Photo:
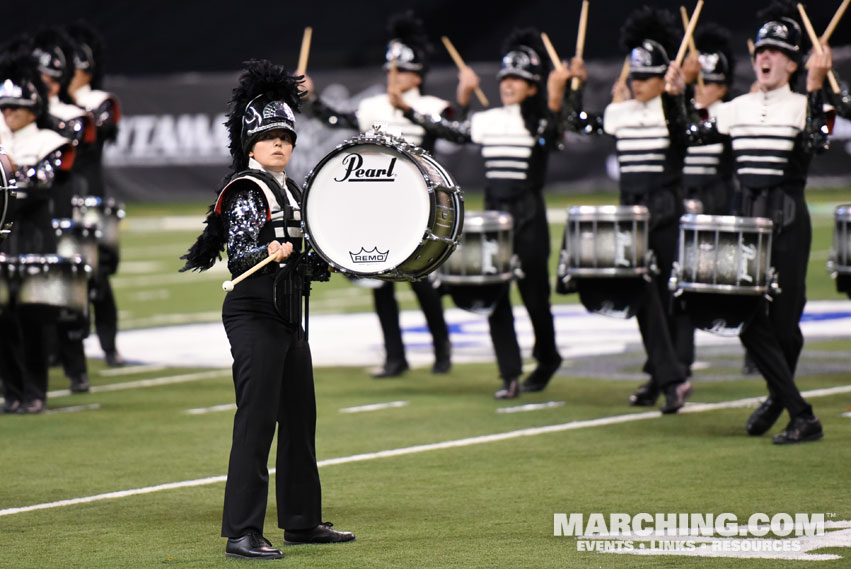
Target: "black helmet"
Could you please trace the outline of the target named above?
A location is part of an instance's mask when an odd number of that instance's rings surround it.
[[[800,61],[802,53],[808,49],[809,45],[805,41],[805,37],[802,33],[802,25],[794,2],[786,0],[775,0],[772,4],[758,13],[759,22],[761,22],[754,45],[756,52],[762,47],[773,47],[783,51],[791,60]]]
[[[630,52],[630,77],[634,79],[644,79],[664,76],[671,59],[671,55],[677,48],[679,32],[673,15],[668,11],[647,6],[632,11],[621,29],[621,44]]]
[[[234,89],[226,125],[228,129],[230,142],[229,147],[233,160],[233,168],[237,171],[246,169],[248,161],[248,152],[258,137],[265,132],[278,129],[290,132],[295,146],[296,136],[294,111],[298,109],[300,99],[304,92],[299,89],[302,78],[290,75],[282,66],[273,64],[266,60],[253,60],[245,63],[245,70],[240,77],[239,86]]]
[[[518,77],[537,85],[543,84],[548,70],[548,59],[544,57],[545,51],[539,32],[531,27],[526,29],[513,31],[503,46],[503,55],[500,69],[497,74],[497,79],[501,80],[506,77]]]
[[[11,107],[23,107],[29,109],[39,118],[44,118],[46,108],[47,92],[37,69],[38,64],[28,50],[24,51],[20,50],[16,53],[7,53],[0,61],[0,108]]]
[[[699,60],[701,67],[701,74],[704,81],[730,85],[734,79],[735,59],[731,47],[730,35],[727,30],[710,22],[702,26],[699,33],[695,34],[695,43],[699,52]]]
[[[74,51],[73,42],[69,36],[58,27],[40,29],[33,37],[33,55],[38,61],[38,70],[54,80],[61,85],[60,95],[65,101],[67,92],[67,88],[73,77],[75,69],[74,64]]]
[[[386,48],[384,69],[388,70],[394,61],[398,70],[413,72],[424,76],[428,69],[428,59],[432,48],[426,34],[421,20],[415,17],[411,10],[393,16],[389,19],[387,29],[390,39]]]
[[[101,87],[103,76],[103,42],[98,32],[82,19],[67,26],[66,30],[74,45],[74,51],[73,60],[75,68],[85,71],[91,75],[91,86],[96,89]]]

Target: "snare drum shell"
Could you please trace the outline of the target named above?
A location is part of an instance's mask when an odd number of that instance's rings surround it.
[[[439,269],[440,280],[450,284],[469,285],[480,285],[500,283],[511,281],[514,275],[512,262],[513,252],[513,218],[509,213],[496,211],[483,211],[479,212],[467,212],[464,221],[464,232],[459,238],[459,243],[455,251]]]
[[[679,285],[682,290],[757,295],[767,291],[771,252],[771,243],[773,224],[769,219],[763,218],[685,214],[680,218]]]
[[[563,244],[561,271],[572,276],[599,277],[620,277],[641,275],[647,272],[645,264],[648,249],[649,223],[650,216],[647,208],[643,206],[573,206],[568,209]]]
[[[91,270],[81,257],[67,258],[51,255],[22,255],[18,260],[18,275],[20,279],[20,286],[17,297],[17,305],[21,307],[49,307],[57,310],[66,309],[85,317],[88,313],[88,286]]]
[[[99,253],[97,225],[83,222],[77,223],[70,220],[61,220],[59,224],[54,224],[57,236],[57,256],[68,258],[80,256],[91,268],[95,274],[99,265]]]
[[[111,198],[106,199],[96,196],[75,196],[72,200],[73,211],[72,218],[75,222],[96,227],[99,231],[98,243],[102,246],[117,253],[119,245],[119,222],[124,216],[124,206]]]
[[[851,205],[842,205],[835,208],[834,248],[834,252],[833,256],[834,260],[833,270],[837,273],[842,274],[851,274]]]

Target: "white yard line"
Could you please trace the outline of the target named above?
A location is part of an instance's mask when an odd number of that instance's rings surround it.
[[[507,414],[532,411],[560,407],[565,405],[565,401],[548,401],[550,402],[535,403],[516,406],[496,408],[496,413],[507,413]]]
[[[393,402],[380,403],[357,406],[338,409],[340,413],[353,413],[366,412],[391,408],[396,408],[408,406],[409,401],[391,401]]]
[[[663,415],[658,411],[627,414],[518,430],[495,434],[460,439],[375,452],[352,455],[319,461],[318,466],[323,467],[420,453],[453,448],[457,448],[539,435],[659,418]],[[0,517],[15,514],[152,493],[167,490],[207,485],[226,481],[226,475],[164,484],[58,501],[0,510]],[[722,409],[752,406],[762,398],[746,398],[738,400],[708,404],[694,404],[682,409],[680,413],[695,413]],[[806,398],[811,398],[851,392],[851,385],[808,391],[801,394]],[[274,474],[275,469],[269,469],[270,474]]]

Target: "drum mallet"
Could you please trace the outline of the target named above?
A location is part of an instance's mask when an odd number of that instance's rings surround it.
[[[225,281],[222,284],[222,289],[227,292],[233,291],[235,285],[239,283],[264,267],[264,266],[273,261],[276,256],[277,251],[271,254],[265,259],[261,261],[234,279]]]
[[[589,6],[589,0],[583,0],[581,7],[580,17],[576,45],[575,57],[583,58]],[[571,79],[571,90],[576,91],[579,87],[581,81],[577,76]]]
[[[467,66],[450,40],[447,36],[442,36],[441,39],[445,47],[459,70],[463,70]],[[479,86],[475,90],[475,94],[481,104],[486,107],[490,104]]]
[[[295,75],[304,75],[306,71],[312,36],[312,27],[308,26],[304,30],[302,42],[299,56],[298,65]]]
[[[822,55],[824,51],[820,40],[814,30],[811,22],[802,4],[798,3],[797,7],[808,34],[813,45],[813,48],[818,55]],[[836,94],[840,93],[840,87],[832,70],[828,70],[827,76],[832,90]]]
[[[687,10],[684,5],[683,7],[681,4],[680,9],[684,30],[688,28],[689,18]],[[689,37],[689,49],[699,57],[699,52],[696,46],[693,35]],[[701,69],[701,71],[698,72],[697,79],[699,87],[702,88],[704,87],[704,82]]]

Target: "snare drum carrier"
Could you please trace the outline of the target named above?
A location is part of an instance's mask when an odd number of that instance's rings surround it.
[[[648,247],[650,213],[644,205],[621,206],[604,206],[575,206],[568,209],[562,247],[558,263],[556,291],[563,294],[578,291],[582,304],[591,312],[621,318],[629,318],[636,313],[649,272],[654,269],[653,256]]]
[[[766,218],[685,214],[680,219],[678,260],[674,264],[668,287],[683,300],[687,311],[696,327],[721,335],[737,335],[758,309],[763,296],[778,293],[775,271],[771,266],[771,257],[773,222]]]
[[[463,199],[461,191],[447,171],[424,150],[408,143],[404,139],[382,132],[377,124],[373,129],[341,144],[323,158],[307,176],[304,187],[302,224],[307,243],[336,270],[350,276],[395,281],[414,281],[422,279],[442,264],[455,249],[463,224]]]
[[[836,281],[837,291],[846,293],[851,299],[851,205],[838,205],[835,210],[835,221],[833,239],[833,246],[827,264],[827,270]]]
[[[465,212],[464,223],[464,233],[460,237],[457,249],[438,270],[438,278],[442,287],[446,289],[458,307],[476,313],[490,315],[501,297],[508,292],[509,284],[518,271],[519,261],[513,253],[513,218],[509,213],[497,211]]]

